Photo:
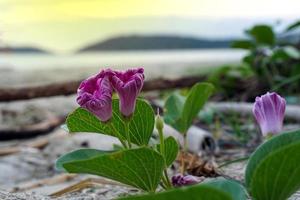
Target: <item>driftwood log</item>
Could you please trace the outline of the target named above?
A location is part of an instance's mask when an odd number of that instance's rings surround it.
[[[29,125],[18,126],[11,128],[0,129],[0,141],[4,140],[21,139],[27,138],[34,137],[39,135],[48,133],[60,125],[65,121],[65,117],[60,117],[53,114],[47,111],[46,115],[46,119],[38,123]]]
[[[50,141],[51,141],[54,139],[63,139],[68,135],[63,131],[56,131],[51,134],[44,136],[28,140],[20,140],[15,143],[14,142],[10,145],[2,147],[0,147],[0,157],[3,156],[18,153],[24,150],[25,149],[41,149],[48,145]],[[1,136],[1,132],[0,134]]]
[[[253,103],[237,102],[216,102],[214,103],[209,103],[206,107],[210,108],[218,112],[220,112],[226,114],[235,113],[239,113],[242,115],[252,115]],[[297,121],[298,123],[300,120],[300,106],[296,105],[287,105],[285,115],[286,118]]]
[[[24,100],[36,98],[56,96],[65,95],[70,95],[76,93],[78,87],[81,81],[72,81],[59,83],[55,83],[46,85],[34,86],[15,87],[9,88],[0,88],[0,102],[6,102],[20,100]],[[145,81],[143,91],[164,90],[176,88],[180,88],[189,87],[200,81],[204,81],[206,77],[200,76],[189,76],[191,77],[186,77],[175,79],[156,79]]]

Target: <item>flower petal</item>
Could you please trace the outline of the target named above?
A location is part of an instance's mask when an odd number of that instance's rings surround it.
[[[110,80],[110,77],[113,73],[109,70],[103,70],[98,74],[91,77],[83,81],[80,85],[77,92],[78,96],[77,99],[77,103],[82,107],[86,109],[98,117],[101,121],[105,121],[109,120],[112,116],[112,94],[113,90],[109,80]]]
[[[144,80],[144,73],[143,75],[144,70],[141,68],[137,68],[139,69],[130,69],[124,72],[115,72],[115,73],[111,78],[111,82],[114,88],[118,94],[120,99],[120,110],[123,115],[128,117],[129,116],[134,112],[136,101],[136,99],[140,92],[143,86]]]

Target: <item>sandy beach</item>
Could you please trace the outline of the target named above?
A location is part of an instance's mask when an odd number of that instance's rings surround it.
[[[93,53],[85,54],[63,55],[28,55],[0,54],[0,86],[19,86],[37,84],[42,84],[54,82],[76,80],[85,78],[95,73],[104,68],[123,69],[141,66],[145,68],[145,74],[148,79],[163,77],[168,78],[172,78],[187,75],[204,73],[212,70],[216,67],[234,63],[238,63],[240,59],[246,52],[227,49],[220,49],[218,50],[203,50],[169,51],[129,52]]]

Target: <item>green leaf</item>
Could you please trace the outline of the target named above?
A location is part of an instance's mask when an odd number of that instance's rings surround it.
[[[171,165],[173,163],[177,156],[179,150],[179,146],[178,143],[174,137],[170,136],[164,140],[164,152],[163,156],[165,159],[167,167]],[[158,144],[157,147],[158,150],[160,150],[160,144]]]
[[[277,91],[283,87],[290,84],[294,84],[298,81],[300,80],[300,73],[291,73],[296,75],[294,75],[284,79],[279,83],[271,87],[273,88],[270,90],[275,91]],[[298,101],[295,102],[298,103]],[[298,65],[297,67],[299,67]]]
[[[214,88],[212,84],[208,83],[196,83],[191,89],[188,94],[186,98],[183,97],[176,93],[171,95],[167,100],[165,104],[165,110],[164,118],[165,122],[173,127],[182,133],[185,133],[192,124],[193,120],[197,116],[201,109],[204,105],[213,92]]]
[[[110,153],[109,151],[104,151],[93,149],[80,149],[68,153],[60,157],[56,160],[56,164],[55,167],[56,169],[61,171],[65,171],[63,164],[69,162],[83,160],[85,160],[93,158],[93,157],[105,154]]]
[[[287,61],[291,59],[284,50],[283,48],[279,48],[281,49],[274,50],[270,58],[271,58],[272,61],[282,62]]]
[[[273,31],[272,27],[271,27],[267,25],[257,25],[255,26],[249,30],[246,31],[246,33],[250,35],[255,40],[257,44],[264,45],[268,45],[273,46],[275,43],[275,35]]]
[[[178,188],[159,193],[138,196],[134,196],[122,198],[118,199],[121,200],[185,200],[183,199],[192,200],[233,200],[229,194],[227,192],[220,189],[219,188],[204,184],[200,184],[194,186]]]
[[[147,195],[136,196],[121,198],[121,200],[180,200],[184,199],[199,200],[216,200],[220,199],[229,200],[247,200],[247,193],[244,187],[235,181],[231,180],[227,180],[223,178],[218,178],[211,181],[193,186],[175,189],[165,192],[155,194]]]
[[[285,46],[283,49],[286,54],[291,58],[295,59],[299,59],[300,57],[300,53],[298,49],[292,46]]]
[[[63,166],[68,172],[73,173],[84,173],[97,175],[105,177],[125,184],[130,185],[148,192],[154,192],[159,184],[165,165],[164,158],[160,154],[153,150],[145,147],[142,148],[126,150],[121,151],[108,154],[99,155],[90,159],[77,161],[68,162],[63,164]]]
[[[179,130],[183,129],[180,127],[183,125],[181,121],[181,115],[183,108],[185,100],[185,98],[176,92],[169,96],[165,104],[165,108],[164,119],[165,122],[173,127],[178,130]]]
[[[300,57],[300,52],[294,47],[290,46],[286,46],[282,48],[280,48],[278,49],[273,52],[271,59],[278,61],[287,61],[293,59],[299,59]]]
[[[300,188],[300,170],[299,166],[300,162],[300,130],[294,132],[284,133],[274,137],[261,145],[253,154],[250,159],[246,169],[246,177],[245,175],[246,184],[251,195],[257,200],[264,200],[268,199],[277,200],[285,200]]]
[[[124,141],[126,137],[125,130],[125,123],[122,115],[119,110],[119,99],[114,99],[112,104],[113,108],[113,116],[111,120],[110,119],[111,123],[119,133],[118,135],[110,125],[109,127],[109,123],[105,123],[101,122],[98,118],[86,110],[82,108],[77,109],[68,116],[67,121],[67,125],[70,132],[91,132],[100,133],[117,137],[121,137]],[[154,113],[152,108],[145,100],[137,99],[135,110],[129,125],[129,133],[131,138],[131,142],[140,146],[147,145],[149,141],[153,131],[154,125]]]
[[[219,178],[215,179],[204,184],[217,188],[221,189],[224,191],[225,191],[231,196],[232,200],[247,200],[247,194],[246,190],[242,185],[237,182],[232,180],[228,180],[223,178]]]
[[[233,42],[231,46],[232,48],[247,49],[247,50],[249,49],[253,49],[255,46],[252,41],[248,40],[237,40]]]
[[[198,114],[208,99],[212,94],[214,89],[213,85],[208,83],[196,83],[192,88],[189,92],[189,93],[185,102],[184,105],[181,117],[183,122],[183,127],[182,132],[186,132],[190,126],[191,126],[194,119]]]
[[[249,54],[244,57],[243,58],[242,60],[244,60],[242,61],[249,65],[252,66],[255,60],[256,60],[256,56],[255,55],[250,53],[251,54]]]
[[[286,28],[286,32],[291,31],[295,29],[300,28],[300,21],[296,21],[296,22],[290,25]]]

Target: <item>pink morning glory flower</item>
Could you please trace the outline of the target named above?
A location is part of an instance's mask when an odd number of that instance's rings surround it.
[[[270,93],[266,93],[266,94],[256,98],[253,109],[253,113],[259,125],[262,132],[263,136],[270,136],[275,135],[281,132],[283,127],[283,123],[286,105],[286,103],[285,99],[281,97],[281,96],[274,92]]]
[[[136,99],[140,92],[143,86],[144,80],[144,69],[142,68],[137,68],[135,69],[130,69],[123,72],[121,71],[115,71],[113,76],[112,74],[111,78],[111,82],[113,87],[118,94],[120,99],[120,110],[123,115],[127,117],[129,117],[133,113],[135,109]]]
[[[172,182],[173,186],[178,187],[190,185],[197,184],[203,181],[204,180],[203,177],[198,177],[190,175],[186,175],[186,176],[179,174],[172,177]]]
[[[83,108],[89,111],[95,115],[102,121],[108,121],[112,116],[112,95],[113,89],[109,80],[109,77],[114,73],[110,70],[102,70],[101,72],[83,81],[80,85],[77,92],[77,103]]]

